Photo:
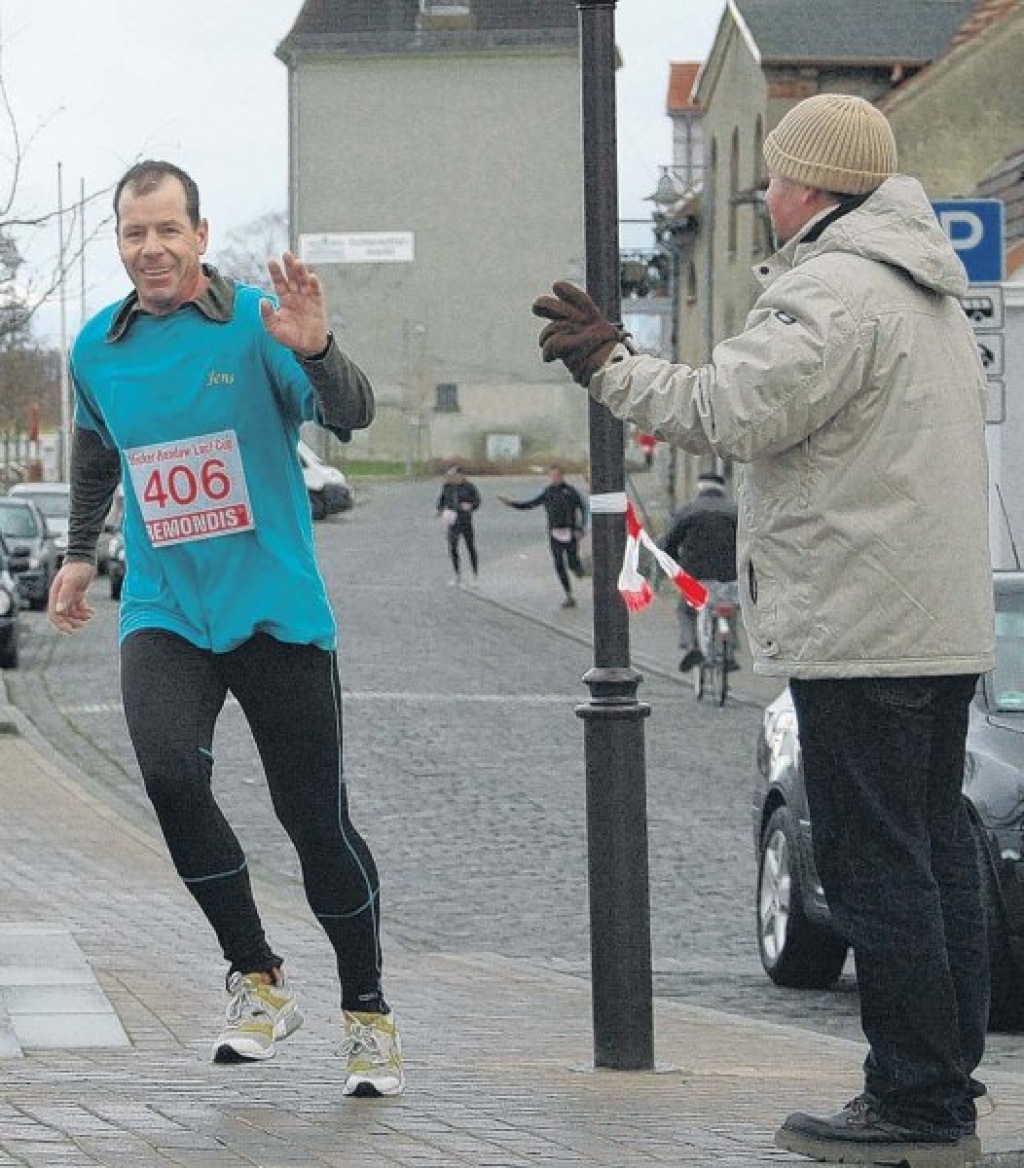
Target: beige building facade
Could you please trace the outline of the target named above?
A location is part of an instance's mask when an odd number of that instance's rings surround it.
[[[1024,146],[1024,5],[1015,4],[998,20],[980,27],[974,35],[957,40],[933,67],[879,102],[891,121],[899,148],[901,169],[920,178],[931,196],[937,199],[972,197],[979,182],[1006,156]]]
[[[739,331],[759,289],[750,269],[773,248],[763,197],[765,178],[761,154],[764,137],[799,100],[820,92],[853,92],[875,102],[889,116],[897,143],[901,169],[920,178],[931,199],[975,198],[991,187],[1022,204],[1018,160],[1024,147],[1024,106],[1019,79],[1024,71],[1024,0],[953,0],[938,6],[923,0],[894,0],[883,7],[866,0],[728,0],[711,52],[696,74],[687,101],[676,98],[677,117],[701,118],[705,153],[704,178],[660,214],[662,239],[669,233],[679,249],[678,352],[680,360],[697,365],[709,360],[716,342]],[[995,296],[1003,324],[988,346],[1000,356],[998,374],[991,374],[988,439],[992,478],[992,547],[997,566],[1011,566],[1024,524],[1024,418],[1024,304],[1018,267],[1015,281],[1012,277]],[[1007,256],[1021,254],[1020,213],[1011,202]],[[680,469],[681,481],[693,480],[693,465]]]

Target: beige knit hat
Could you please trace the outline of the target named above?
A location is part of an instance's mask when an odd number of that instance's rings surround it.
[[[869,102],[857,96],[828,93],[806,98],[791,109],[768,136],[764,144],[764,157],[768,171],[799,184],[830,192],[857,195],[870,193],[897,170],[897,152],[893,133],[885,116]]]

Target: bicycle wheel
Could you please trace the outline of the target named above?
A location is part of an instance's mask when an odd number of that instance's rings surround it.
[[[727,697],[729,684],[729,676],[732,653],[731,641],[723,638],[716,631],[714,647],[714,693],[718,706],[724,706]]]
[[[713,625],[711,621],[711,613],[709,605],[697,612],[696,630],[696,644],[702,655],[702,659],[694,668],[693,681],[695,694],[698,700],[702,699],[710,679],[709,672],[711,655],[713,651]]]

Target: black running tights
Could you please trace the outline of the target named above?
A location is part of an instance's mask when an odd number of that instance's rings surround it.
[[[275,812],[298,852],[308,902],[335,949],[345,1008],[360,1009],[380,995],[379,881],[372,853],[350,821],[343,775],[341,694],[335,654],[313,646],[284,643],[262,632],[229,653],[210,653],[173,633],[154,629],[128,635],[121,648],[121,684],[126,721],[143,778],[176,869],[215,931],[231,971],[268,971],[282,962],[269,946],[251,891],[245,855],[212,792],[214,724],[229,692],[237,698],[259,750]]]

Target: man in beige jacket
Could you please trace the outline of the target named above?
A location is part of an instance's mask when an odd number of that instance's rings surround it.
[[[974,847],[961,794],[968,709],[980,673],[994,666],[992,583],[987,538],[987,468],[984,436],[985,378],[960,299],[967,290],[965,273],[918,182],[897,173],[896,144],[885,116],[862,98],[823,93],[795,105],[766,140],[767,205],[781,250],[754,271],[763,289],[740,334],[719,344],[701,369],[632,354],[622,329],[605,320],[586,292],[563,282],[535,303],[545,360],[560,360],[613,414],[674,445],[740,463],[738,557],[743,613],[757,672],[789,678],[799,722],[816,860],[835,924],[855,950],[864,1031],[870,1045],[863,1093],[833,1117],[791,1114],[776,1134],[778,1145],[818,1160],[958,1167],[978,1155],[975,1100],[985,1089],[972,1075],[983,1054],[988,998],[986,944]]]

